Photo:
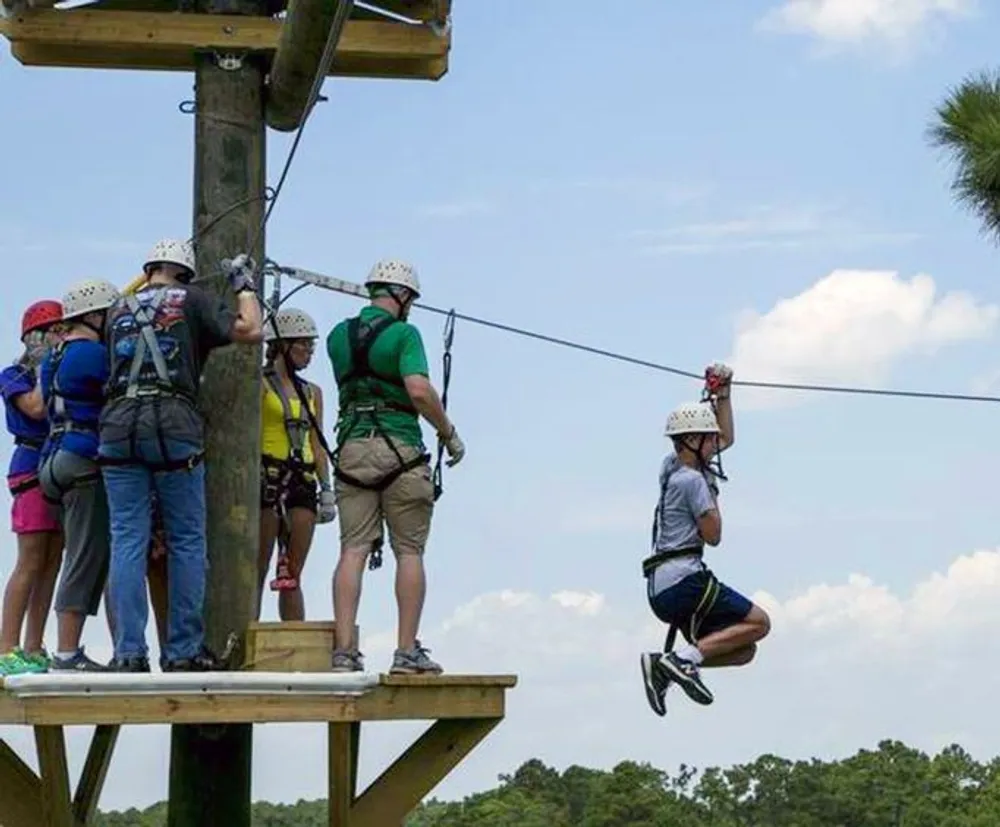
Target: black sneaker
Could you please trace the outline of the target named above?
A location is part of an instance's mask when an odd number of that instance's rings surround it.
[[[225,665],[206,647],[202,647],[198,654],[191,658],[172,660],[161,660],[161,671],[166,672],[204,672],[225,670]]]
[[[662,717],[666,714],[665,695],[672,679],[666,674],[661,664],[663,655],[659,653],[643,653],[640,660],[646,696],[650,706],[656,714]]]
[[[81,647],[72,657],[66,659],[60,658],[57,654],[52,657],[49,667],[49,671],[62,672],[78,671],[89,672],[105,672],[109,671],[109,667],[96,662],[89,658]]]
[[[149,673],[151,670],[148,658],[143,656],[138,656],[122,659],[113,659],[109,665],[109,671],[129,673]]]
[[[707,687],[702,683],[698,667],[694,663],[679,657],[674,651],[664,655],[660,662],[660,666],[668,674],[671,679],[679,684],[691,700],[702,705],[709,705],[714,702],[714,697]]]

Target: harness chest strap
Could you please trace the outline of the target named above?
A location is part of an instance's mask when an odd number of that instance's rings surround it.
[[[61,436],[64,432],[74,431],[88,433],[96,433],[96,426],[79,424],[71,420],[65,401],[94,402],[92,397],[81,394],[68,394],[63,391],[59,377],[60,369],[68,347],[69,342],[61,342],[53,352],[52,367],[52,377],[48,409],[50,428],[50,436]]]
[[[195,400],[174,386],[153,328],[153,318],[165,295],[162,289],[155,292],[150,302],[143,308],[135,294],[127,294],[122,298],[139,328],[135,350],[129,371],[125,397],[134,399],[144,394],[140,374],[148,351],[156,373],[157,380],[152,392],[157,422],[157,434],[164,462],[150,463],[136,458],[135,441],[139,408],[135,409],[135,421],[132,427],[132,456],[124,458],[113,458],[102,456],[98,460],[101,465],[125,465],[142,464],[156,471],[192,470],[204,460],[204,450],[182,459],[170,460],[159,420],[159,402],[162,395],[183,396],[194,404]]]
[[[333,463],[336,478],[350,485],[368,490],[383,491],[404,473],[429,462],[431,456],[425,453],[405,461],[399,451],[380,423],[378,413],[384,409],[392,409],[418,416],[418,411],[410,404],[399,403],[386,398],[374,380],[381,380],[405,390],[405,385],[400,378],[384,375],[374,370],[369,363],[370,350],[379,336],[400,320],[392,317],[383,317],[363,327],[359,316],[348,321],[348,339],[351,352],[351,367],[341,380],[344,386],[350,388],[354,383],[365,382],[376,399],[368,404],[361,404],[348,400],[345,406],[353,416],[347,426],[343,428],[338,444],[338,456],[344,440],[364,414],[368,416],[376,433],[382,437],[396,456],[399,465],[375,482],[367,483],[343,471],[337,462]]]
[[[168,370],[152,326],[152,318],[163,299],[164,290],[157,290],[146,308],[142,307],[134,294],[127,294],[123,299],[139,327],[139,334],[129,373],[125,395],[130,398],[136,397],[140,391],[139,375],[148,349],[159,382],[166,388],[173,389]]]
[[[290,458],[299,463],[303,463],[306,441],[311,428],[311,421],[303,409],[303,405],[300,399],[300,414],[297,418],[293,413],[290,399],[286,393],[283,385],[275,370],[272,368],[264,371],[263,377],[279,399],[282,407],[285,427],[288,436],[290,448]],[[312,403],[312,390],[310,385],[306,383],[305,397],[307,402]],[[299,381],[293,377],[293,382]]]

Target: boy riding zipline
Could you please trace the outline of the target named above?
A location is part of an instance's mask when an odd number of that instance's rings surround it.
[[[642,562],[649,604],[655,616],[670,627],[665,653],[646,652],[640,658],[647,699],[653,711],[665,715],[665,694],[671,682],[677,682],[690,698],[703,706],[713,703],[713,695],[701,680],[700,667],[744,666],[755,657],[756,643],[768,634],[771,622],[765,612],[741,594],[718,580],[703,562],[704,545],[718,546],[722,537],[716,478],[725,479],[718,456],[735,442],[731,401],[731,368],[717,363],[706,369],[706,390],[703,402],[681,404],[668,417],[664,434],[672,440],[673,450],[663,461],[660,473],[660,497],[654,514],[652,554]],[[674,635],[679,628],[688,644],[671,652]]]

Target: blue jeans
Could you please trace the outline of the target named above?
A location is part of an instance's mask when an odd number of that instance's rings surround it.
[[[117,660],[148,656],[145,633],[148,617],[146,582],[147,562],[151,537],[151,494],[155,490],[162,512],[167,549],[168,605],[167,638],[162,657],[169,661],[194,657],[200,652],[204,637],[203,609],[207,567],[205,479],[205,466],[202,462],[190,469],[154,472],[140,464],[102,466],[110,513],[111,545],[109,595],[115,622],[114,652]],[[138,439],[135,446],[138,457],[152,463],[163,462],[158,441],[154,439]],[[189,457],[198,452],[199,446],[167,438],[165,442],[171,461]],[[130,456],[129,443],[102,444],[100,452],[103,457],[124,459]]]

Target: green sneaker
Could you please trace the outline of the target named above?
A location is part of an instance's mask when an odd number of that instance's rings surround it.
[[[37,671],[37,668],[25,661],[23,652],[18,647],[0,657],[0,675],[5,676],[12,676]]]
[[[37,673],[44,673],[48,672],[51,662],[51,658],[43,646],[41,650],[29,654],[22,651],[21,657],[27,667],[27,671]]]

